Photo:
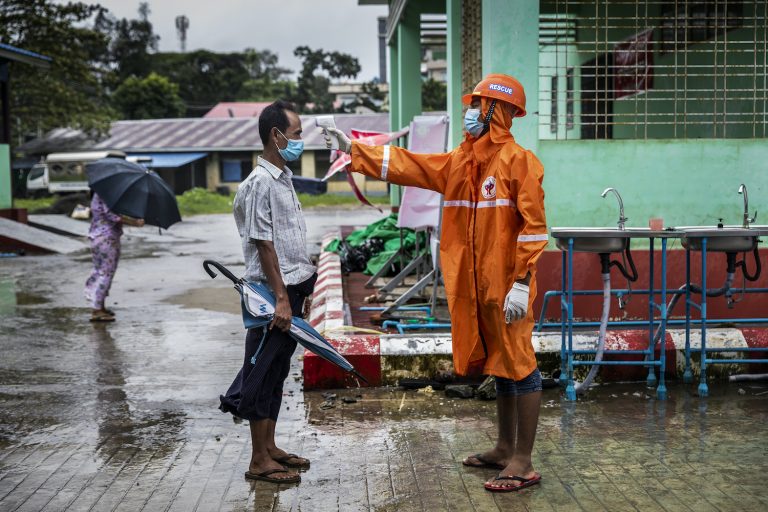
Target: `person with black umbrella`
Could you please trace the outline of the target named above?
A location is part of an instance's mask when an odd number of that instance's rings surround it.
[[[91,212],[92,218],[89,233],[89,237],[94,267],[85,285],[85,295],[92,310],[90,322],[111,322],[116,319],[113,311],[105,307],[105,303],[117,266],[120,255],[120,238],[123,232],[122,225],[126,224],[139,227],[144,226],[144,220],[116,214],[110,210],[106,204],[98,194],[93,193],[91,204]]]
[[[123,224],[141,227],[146,223],[166,229],[181,219],[174,193],[158,174],[139,164],[118,158],[104,158],[88,164],[86,168],[89,183],[93,196],[91,206],[92,221],[89,233],[94,265],[94,269],[86,283],[85,294],[93,309],[91,322],[114,322],[114,313],[104,306],[120,255],[120,240]]]

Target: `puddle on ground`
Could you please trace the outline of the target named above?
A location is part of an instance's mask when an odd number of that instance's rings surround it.
[[[210,311],[229,313],[237,315],[241,315],[240,297],[237,291],[232,287],[212,287],[210,288],[198,288],[190,289],[181,294],[175,295],[164,300],[164,302],[181,306],[190,309],[202,309]]]
[[[48,298],[38,295],[30,293],[20,292],[16,292],[16,304],[19,306],[34,305],[45,304],[51,302]]]
[[[50,303],[49,299],[41,295],[17,290],[16,282],[12,279],[0,279],[0,316],[12,316],[15,312],[18,306],[36,305]]]

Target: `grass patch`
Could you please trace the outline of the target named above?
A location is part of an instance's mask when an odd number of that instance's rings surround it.
[[[185,192],[181,195],[177,197],[178,206],[182,217],[187,216],[201,214],[231,213],[234,198],[234,194],[222,195],[207,190],[202,188],[194,188]]]
[[[46,197],[31,199],[33,198],[13,198],[13,207],[16,208],[27,209],[30,213],[34,213],[37,210],[50,207],[55,202],[57,198],[53,196]]]
[[[182,216],[202,214],[231,213],[234,199],[234,193],[227,196],[200,188],[194,188],[177,197],[180,211]],[[299,200],[304,208],[340,206],[353,206],[361,204],[356,198],[350,195],[332,194],[313,195],[305,194],[298,194]],[[373,204],[389,205],[389,196],[373,196],[368,198]]]
[[[299,199],[303,208],[326,206],[351,206],[362,205],[353,195],[331,194],[314,195],[304,194],[298,194]],[[369,196],[368,199],[371,203],[379,205],[389,205],[389,195],[384,196]]]

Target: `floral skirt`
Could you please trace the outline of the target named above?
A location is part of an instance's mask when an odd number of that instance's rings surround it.
[[[116,271],[120,253],[120,242],[119,238],[109,237],[96,237],[91,240],[91,248],[93,263],[94,267],[86,283],[84,293],[89,305],[94,309],[100,309],[104,307],[104,303],[109,291],[113,277]]]

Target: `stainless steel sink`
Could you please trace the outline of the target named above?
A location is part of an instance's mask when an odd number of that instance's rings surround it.
[[[761,230],[747,229],[740,227],[733,227],[727,226],[722,228],[714,227],[690,227],[678,228],[683,234],[681,241],[684,248],[694,251],[702,251],[702,238],[707,238],[707,252],[743,252],[752,251],[757,244]]]
[[[558,248],[565,251],[569,249],[569,240],[573,238],[573,252],[608,253],[621,252],[625,250],[629,243],[629,239],[647,237],[650,232],[648,228],[628,228],[621,230],[615,227],[565,227],[561,228],[552,228],[551,233],[556,242]]]

